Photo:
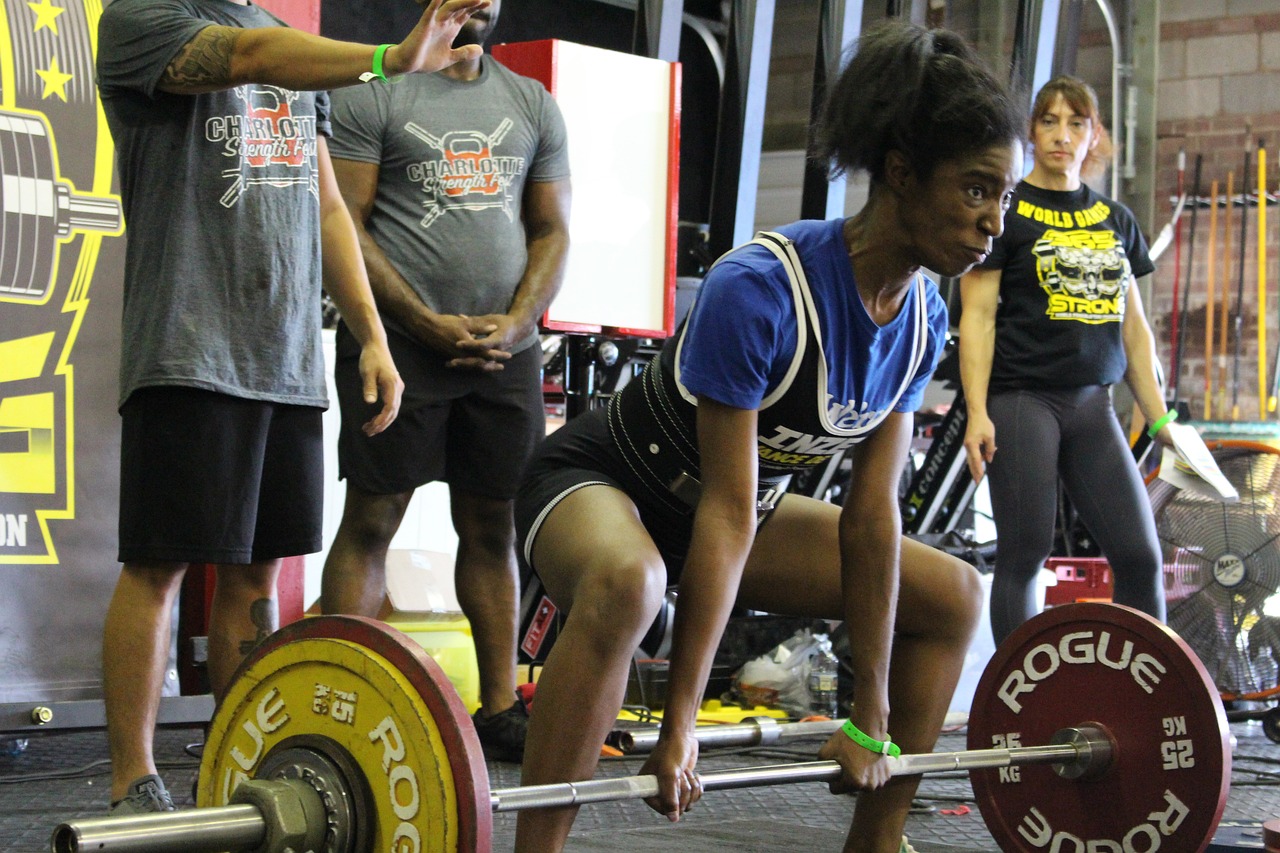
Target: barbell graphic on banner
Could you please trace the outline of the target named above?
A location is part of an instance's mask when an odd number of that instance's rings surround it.
[[[413,641],[378,622],[352,617],[317,617],[289,626],[271,637],[245,660],[211,725],[199,776],[199,809],[177,813],[86,820],[60,825],[52,836],[53,851],[203,851],[363,850],[489,851],[493,812],[650,797],[656,793],[656,777],[641,776],[490,791],[483,756],[465,708],[440,669]],[[1115,605],[1086,603],[1053,608],[1023,625],[997,650],[978,685],[969,722],[968,751],[887,757],[895,776],[968,769],[983,818],[1002,850],[1204,850],[1221,818],[1229,787],[1230,741],[1225,712],[1208,674],[1183,641],[1166,627],[1139,612]],[[836,779],[841,769],[833,761],[709,772],[700,776],[705,791]]]
[[[119,234],[124,224],[118,199],[78,193],[60,177],[55,157],[53,133],[46,117],[41,114],[0,109],[0,269],[5,270],[0,285],[0,296],[18,301],[43,302],[53,287],[59,243],[78,233],[92,231]]]
[[[0,231],[0,565],[24,566],[74,564],[79,543],[93,541],[97,519],[77,512],[77,506],[95,505],[98,489],[110,490],[112,478],[98,476],[99,457],[94,453],[95,417],[117,417],[109,374],[119,348],[119,271],[123,266],[123,242],[111,239],[124,231],[121,200],[114,190],[114,151],[95,82],[94,47],[103,0],[0,0]],[[14,599],[30,602],[31,624],[54,624],[76,637],[82,634],[75,616],[62,620],[56,602],[25,596],[26,575],[17,579]],[[70,671],[60,667],[54,680],[98,677],[90,656],[78,656]],[[34,686],[46,683],[41,660],[31,659],[14,676]],[[21,630],[7,642],[0,641],[0,656],[23,645]]]

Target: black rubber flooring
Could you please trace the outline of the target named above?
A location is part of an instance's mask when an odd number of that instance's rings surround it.
[[[746,853],[840,851],[853,806],[853,798],[831,796],[823,783],[807,783],[788,786],[711,792],[679,824],[671,824],[638,802],[596,804],[583,807],[567,849],[573,853],[592,851],[698,851],[731,850]],[[52,827],[65,819],[103,815],[107,802],[108,765],[105,735],[99,731],[32,738],[21,753],[0,755],[0,851],[39,851],[48,849]],[[1224,823],[1210,849],[1215,853],[1262,848],[1254,826],[1280,815],[1280,746],[1265,738],[1258,724],[1234,723],[1235,765]],[[926,777],[920,786],[918,811],[908,819],[907,832],[918,853],[960,853],[997,850],[973,802],[967,775],[939,774]],[[157,737],[156,754],[169,787],[180,807],[191,807],[190,789],[199,765],[188,746],[201,740],[200,730],[162,730]],[[819,743],[793,742],[785,750],[705,751],[700,767],[709,770],[812,759]],[[510,851],[513,847],[515,815],[494,815],[494,852]],[[519,768],[512,764],[490,763],[491,787],[504,788],[518,786]],[[639,772],[642,758],[606,760],[599,775],[629,775]],[[946,734],[937,749],[949,751],[965,749],[963,734]]]

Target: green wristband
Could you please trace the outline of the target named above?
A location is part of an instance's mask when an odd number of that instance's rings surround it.
[[[368,82],[375,79],[387,80],[384,70],[384,56],[388,49],[394,45],[389,44],[382,44],[375,49],[372,59],[371,71],[360,75],[361,82]]]
[[[887,734],[884,741],[877,740],[867,735],[855,726],[851,720],[846,720],[840,730],[856,743],[874,753],[896,757],[901,756],[901,748],[891,742],[891,737]]]
[[[1167,424],[1177,420],[1178,414],[1176,409],[1169,409],[1165,414],[1151,425],[1147,432],[1150,438],[1155,438],[1158,432]]]

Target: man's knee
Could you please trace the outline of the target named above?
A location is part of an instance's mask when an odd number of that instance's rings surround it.
[[[374,495],[349,486],[341,524],[341,533],[365,550],[385,549],[397,532],[413,492],[385,495]]]
[[[135,589],[145,589],[154,597],[159,600],[167,599],[180,589],[188,564],[163,561],[147,562],[124,562],[121,572],[121,579]]]
[[[462,549],[482,553],[494,558],[503,558],[514,553],[515,539],[515,530],[512,501],[471,496],[460,498],[455,491],[453,499],[454,506],[453,521]]]
[[[216,567],[216,578],[217,588],[230,598],[275,598],[277,581],[282,564],[282,560],[268,560],[245,564],[224,564]]]
[[[940,552],[936,557],[944,563],[946,594],[937,597],[942,609],[932,627],[940,634],[968,641],[976,630],[982,615],[985,597],[985,591],[978,571],[970,564],[956,557]]]
[[[959,615],[972,630],[976,629],[982,615],[986,593],[978,572],[972,565],[957,558],[952,558],[955,565],[957,592],[955,606]]]

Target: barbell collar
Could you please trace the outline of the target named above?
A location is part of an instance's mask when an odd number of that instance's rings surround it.
[[[771,718],[764,717],[733,724],[700,727],[694,730],[693,735],[700,747],[707,748],[771,745],[786,737],[829,734],[841,725],[839,721],[812,721],[782,724]],[[650,753],[656,746],[660,733],[659,727],[619,731],[618,748],[625,754]]]
[[[1104,771],[1111,754],[1111,741],[1100,728],[1082,727],[1064,730],[1063,739],[1067,742],[1037,746],[908,755],[886,757],[892,777],[947,771],[1005,767],[1024,764],[1084,765],[1079,775],[1094,776]],[[568,807],[591,803],[655,797],[659,794],[658,778],[652,775],[613,778],[502,789],[491,792],[491,804],[494,812],[518,811],[523,809]],[[836,761],[817,761],[719,771],[698,775],[703,791],[722,790],[821,781],[831,782],[841,778],[841,767]]]
[[[80,851],[99,851],[105,853],[162,853],[179,849],[188,853],[217,853],[229,850],[252,850],[261,846],[267,837],[267,825],[257,806],[242,804],[222,807],[130,816],[95,818],[62,824],[54,830],[51,847],[54,853],[76,853]]]
[[[1062,778],[1072,780],[1089,780],[1098,778],[1110,767],[1114,756],[1115,741],[1111,734],[1097,724],[1092,723],[1078,727],[1062,729],[1054,733],[1050,740],[1051,744],[1060,745],[1064,744],[1074,746],[1078,751],[1078,759],[1073,762],[1057,763],[1053,765],[1054,772]]]

